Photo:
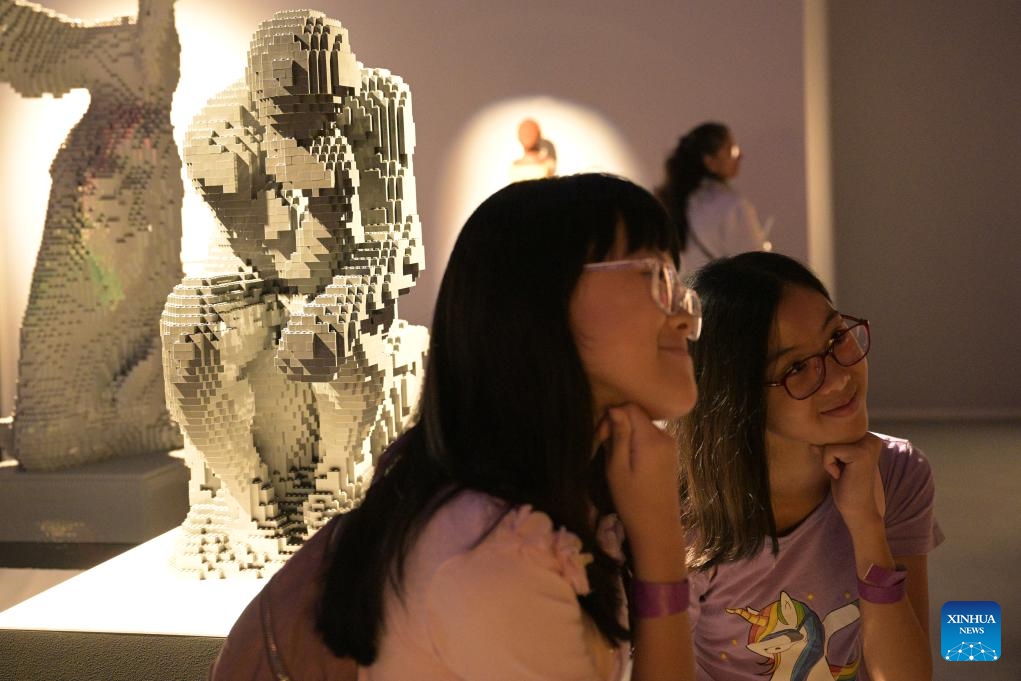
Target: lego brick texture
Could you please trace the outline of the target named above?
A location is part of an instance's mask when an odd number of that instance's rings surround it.
[[[175,562],[183,570],[203,578],[270,575],[309,536],[335,514],[350,509],[362,495],[378,455],[398,436],[412,416],[423,372],[428,331],[398,318],[397,299],[412,288],[424,263],[412,160],[415,142],[410,90],[398,75],[357,62],[344,26],[317,11],[281,11],[259,25],[251,41],[245,77],[211,99],[191,124],[185,137],[184,156],[190,178],[213,212],[240,267],[184,278],[166,300],[161,322],[167,405],[186,437],[185,458],[191,470],[191,507]]]

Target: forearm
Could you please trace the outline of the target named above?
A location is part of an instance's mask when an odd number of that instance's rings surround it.
[[[632,677],[634,681],[695,679],[690,624],[686,612],[654,617],[643,617],[639,612],[634,619],[634,667]],[[685,542],[679,522],[676,527],[658,531],[651,536],[630,538],[635,578],[644,582],[663,583],[681,582],[687,578],[685,563]]]
[[[874,603],[859,597],[861,616],[863,659],[871,677],[877,681],[887,680],[902,681],[929,680],[932,676],[932,662],[925,620],[928,612],[916,612],[916,605],[906,594],[894,603]],[[872,564],[892,570],[896,562],[886,540],[884,527],[880,524],[869,529],[852,532],[857,576],[862,578]],[[925,575],[911,575],[910,570],[908,579],[927,579]]]

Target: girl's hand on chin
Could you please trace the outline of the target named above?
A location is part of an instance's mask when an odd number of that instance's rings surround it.
[[[650,539],[659,532],[670,532],[680,521],[679,482],[679,460],[675,440],[654,424],[647,414],[638,406],[629,403],[609,408],[598,430],[599,437],[609,441],[606,469],[608,485],[616,510],[632,543],[648,535]]]
[[[877,522],[882,526],[886,507],[884,490],[878,465],[879,457],[883,444],[881,439],[871,433],[867,434],[855,443],[813,446],[813,450],[821,455],[824,468],[831,477],[831,491],[838,510],[852,534],[856,529],[863,529]]]

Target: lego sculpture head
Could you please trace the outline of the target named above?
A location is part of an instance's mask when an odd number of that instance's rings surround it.
[[[238,255],[253,264],[263,276],[278,278],[284,286],[298,293],[318,293],[344,266],[353,246],[365,240],[358,197],[359,178],[344,122],[351,119],[345,112],[361,89],[361,72],[349,43],[347,30],[338,22],[316,11],[280,12],[259,26],[250,45],[245,79],[255,130],[261,134],[261,147],[251,189],[262,213],[230,230],[232,246]]]
[[[360,70],[350,46],[347,30],[337,21],[318,12],[305,10],[278,13],[271,19],[260,24],[250,44],[246,74],[246,81],[261,122],[273,124],[278,130],[290,132],[289,136],[301,140],[315,137],[322,129],[322,123],[333,120],[342,109],[345,97],[358,93],[360,86]]]

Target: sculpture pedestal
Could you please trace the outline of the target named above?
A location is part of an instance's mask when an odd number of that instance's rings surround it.
[[[187,515],[189,471],[181,460],[166,454],[148,454],[107,460],[67,470],[52,472],[28,472],[7,464],[0,469],[0,567],[87,568],[179,525]]]
[[[52,681],[94,679],[134,681],[150,678],[202,681],[235,620],[268,580],[249,579],[205,581],[182,575],[170,567],[170,557],[180,530],[176,528],[0,613],[0,650],[5,651],[0,679],[47,679]]]

